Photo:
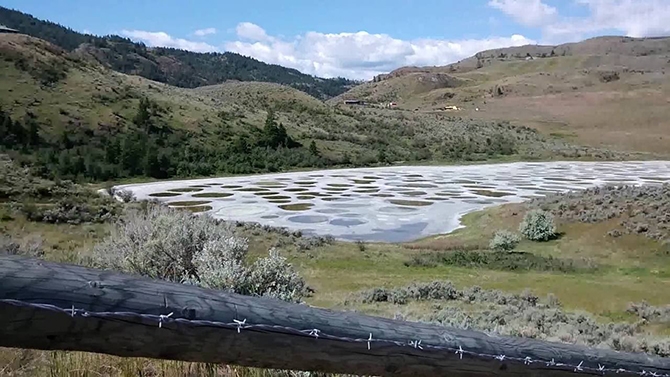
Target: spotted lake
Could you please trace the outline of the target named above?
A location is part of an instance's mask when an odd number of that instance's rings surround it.
[[[339,239],[393,242],[409,241],[426,236],[450,232],[460,227],[459,220],[463,214],[490,206],[522,201],[549,193],[579,190],[600,185],[623,185],[662,184],[670,181],[670,161],[645,161],[641,162],[555,162],[429,167],[388,167],[284,173],[237,177],[214,178],[124,185],[115,188],[131,190],[138,199],[158,199],[175,208],[186,208],[194,212],[206,212],[217,218],[253,222],[299,230],[306,234],[331,235]]]

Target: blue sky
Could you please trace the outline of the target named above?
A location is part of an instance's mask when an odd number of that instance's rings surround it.
[[[610,34],[639,36],[670,34],[670,0],[342,0],[336,1],[314,0],[235,0],[194,0],[190,2],[171,0],[96,0],[0,0],[0,5],[12,8],[83,31],[99,34],[120,34],[150,45],[164,45],[198,51],[234,51],[269,62],[293,67],[305,72],[322,76],[341,76],[364,78],[405,65],[443,65],[464,58],[484,49],[531,43],[562,43],[599,35]]]

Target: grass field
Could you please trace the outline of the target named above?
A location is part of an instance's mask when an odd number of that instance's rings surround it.
[[[444,264],[416,266],[406,263],[417,256],[466,250],[473,251],[487,248],[488,241],[497,229],[515,230],[526,209],[525,204],[511,204],[465,215],[462,220],[465,227],[448,235],[436,236],[406,244],[348,243],[339,242],[302,250],[296,247],[296,239],[275,233],[270,233],[251,227],[241,231],[250,238],[250,256],[261,256],[272,246],[278,246],[302,274],[315,293],[306,302],[312,305],[336,309],[355,308],[363,313],[391,317],[400,312],[405,318],[423,318],[434,313],[436,302],[412,302],[406,305],[383,303],[363,303],[355,299],[360,291],[380,287],[391,288],[432,281],[450,281],[460,289],[476,286],[518,294],[528,288],[540,297],[554,293],[566,311],[586,311],[602,322],[629,322],[636,319],[627,312],[628,303],[646,301],[652,305],[662,305],[670,301],[670,253],[665,245],[640,235],[627,235],[617,238],[608,237],[606,233],[612,226],[607,222],[592,224],[559,222],[558,228],[561,238],[544,243],[521,241],[516,251],[574,262],[577,267],[598,266],[592,270],[568,272],[525,270],[507,270],[494,266],[466,267]],[[190,375],[228,375],[253,376],[270,375],[268,371],[193,364],[122,358],[82,353],[25,351],[4,349],[0,354],[0,365],[4,365],[3,375],[19,376],[48,375],[56,376],[89,375],[129,376],[138,374],[167,376]],[[58,225],[37,223],[18,218],[0,223],[4,233],[26,242],[37,237],[44,239],[45,259],[77,263],[85,260],[93,244],[106,235],[110,225]],[[670,335],[670,325],[662,323],[648,325],[645,331],[659,335]],[[441,305],[460,305],[442,301]]]

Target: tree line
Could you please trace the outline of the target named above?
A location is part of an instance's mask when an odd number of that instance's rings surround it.
[[[161,179],[174,177],[203,176],[221,173],[242,174],[273,172],[302,167],[328,167],[340,162],[323,157],[313,142],[306,147],[289,135],[283,124],[277,122],[273,111],[269,111],[263,129],[253,127],[246,133],[231,133],[223,120],[213,135],[202,135],[192,131],[172,128],[161,122],[160,109],[150,100],[142,98],[131,123],[119,129],[60,128],[60,131],[50,132],[42,128],[36,116],[30,113],[21,119],[13,119],[9,113],[0,110],[0,151],[11,155],[19,161],[33,166],[38,174],[47,178],[71,179],[77,181],[102,181],[141,176]]]

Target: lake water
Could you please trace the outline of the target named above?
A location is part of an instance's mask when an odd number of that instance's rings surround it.
[[[662,184],[670,181],[670,161],[645,161],[641,162],[564,162],[520,163],[456,166],[424,166],[371,168],[285,173],[238,177],[215,178],[125,185],[116,188],[132,190],[138,199],[156,198],[170,205],[208,213],[217,218],[230,220],[247,221],[299,230],[306,234],[331,235],[339,239],[392,242],[405,242],[432,235],[447,233],[460,227],[459,219],[464,214],[490,206],[522,201],[549,193],[583,189],[609,184],[624,185]]]

